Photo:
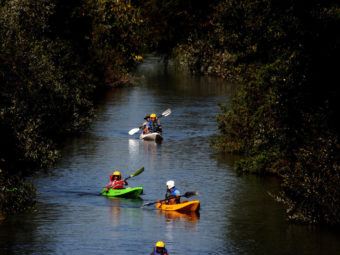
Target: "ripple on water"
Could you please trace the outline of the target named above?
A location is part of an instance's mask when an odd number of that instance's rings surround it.
[[[10,217],[0,224],[0,254],[82,254],[149,254],[156,240],[164,240],[171,254],[201,255],[214,254],[337,254],[340,249],[339,234],[324,230],[311,231],[304,227],[291,226],[285,222],[283,210],[268,196],[268,191],[277,191],[278,183],[249,176],[237,177],[231,168],[233,161],[227,157],[213,155],[209,146],[209,139],[216,131],[215,115],[218,110],[218,102],[228,102],[233,87],[218,79],[187,76],[177,71],[164,74],[164,68],[153,58],[149,58],[138,71],[144,75],[141,86],[119,89],[107,94],[103,103],[99,105],[96,111],[97,117],[90,129],[79,137],[72,139],[62,151],[62,158],[49,174],[41,174],[33,179],[38,189],[38,201],[37,210],[17,216]],[[152,207],[141,208],[141,204],[164,198],[165,182],[173,178],[181,192],[198,191],[199,196],[191,198],[201,200],[201,215],[196,215],[161,212]],[[98,195],[113,169],[120,169],[125,177],[141,166],[145,166],[145,172],[129,180],[131,186],[143,185],[145,191],[142,200],[110,199]],[[154,112],[159,113],[168,108],[172,108],[172,115],[162,119],[164,130],[164,141],[161,145],[139,140],[138,135],[130,136],[126,133],[141,124],[144,114]]]

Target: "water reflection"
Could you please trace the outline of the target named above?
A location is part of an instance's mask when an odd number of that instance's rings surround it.
[[[196,223],[199,219],[200,218],[200,214],[197,212],[184,212],[172,211],[168,211],[158,210],[157,213],[158,215],[162,215],[168,222],[173,221],[184,221]]]
[[[118,198],[109,198],[111,203],[109,204],[113,204],[109,207],[110,213],[110,218],[113,225],[114,226],[118,226],[120,224],[121,208],[121,200]]]
[[[47,204],[38,204],[35,211],[29,212],[24,214],[19,217],[8,216],[3,222],[0,222],[0,254],[12,255],[17,254],[25,254],[29,255],[38,254],[51,254],[55,248],[52,244],[56,241],[54,236],[49,234],[50,231],[53,232],[53,227],[45,224],[49,217],[59,218],[61,214],[59,206]]]
[[[142,140],[139,142],[141,142],[143,147],[143,151],[145,155],[148,155],[152,158],[150,159],[155,159],[157,155],[160,152],[156,149],[162,145],[153,141],[146,141]]]
[[[238,247],[241,254],[274,254],[288,254],[292,254],[292,250],[296,254],[340,254],[339,246],[335,245],[336,241],[336,233],[331,233],[328,228],[323,229],[318,227],[310,227],[303,225],[290,224],[284,217],[277,217],[284,214],[284,208],[270,197],[269,192],[275,194],[279,191],[278,180],[274,178],[260,178],[253,176],[242,176],[240,186],[236,189],[235,198],[230,207],[232,215],[226,216],[227,222],[227,226],[225,236],[225,240],[231,240],[233,245]]]
[[[231,168],[233,159],[227,155],[217,156],[212,154],[209,145],[210,136],[216,133],[215,113],[219,111],[217,104],[227,100],[231,87],[221,80],[203,79],[183,75],[177,72],[173,73],[153,75],[152,71],[157,69],[157,64],[146,62],[144,66],[145,82],[141,86],[118,89],[97,109],[97,119],[88,132],[70,142],[63,152],[63,157],[50,175],[40,175],[35,180],[39,195],[38,199],[43,206],[33,213],[12,217],[0,223],[0,254],[70,254],[74,255],[93,254],[147,254],[155,240],[165,240],[171,254],[199,255],[204,254],[340,254],[339,234],[324,230],[291,225],[284,221],[284,212],[267,193],[279,186],[271,180],[245,176],[238,178]],[[145,166],[145,172],[129,180],[131,186],[144,185],[145,200],[152,201],[163,196],[165,192],[165,181],[174,178],[181,191],[197,190],[200,194],[198,199],[202,202],[201,215],[197,215],[141,209],[144,200],[108,198],[94,194],[105,184],[113,168],[123,169],[125,176],[136,171],[140,166]],[[141,140],[127,135],[128,130],[136,126],[147,111],[172,108],[173,112],[169,117],[162,120],[165,140],[161,145]],[[56,207],[50,206],[52,200]]]
[[[139,140],[133,139],[129,139],[128,143],[129,149],[129,154],[131,158],[136,156],[137,154],[138,156],[139,148]]]
[[[146,141],[138,139],[129,139],[128,142],[128,147],[130,158],[135,159],[139,154],[141,151],[143,154],[144,155],[151,156],[151,160],[155,160],[160,151],[157,149],[162,145],[159,143],[157,143],[153,141]]]

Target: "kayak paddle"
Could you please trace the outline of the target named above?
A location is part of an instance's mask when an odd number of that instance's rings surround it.
[[[139,169],[134,173],[130,175],[126,178],[125,177],[124,181],[128,180],[128,179],[136,176],[140,174],[144,171],[144,167],[142,167]]]
[[[170,108],[166,110],[161,114],[159,115],[158,119],[162,117],[164,117],[169,116],[172,112]],[[131,129],[128,133],[130,134],[128,135],[132,135],[138,132],[143,126],[139,126],[141,127]]]
[[[195,195],[198,195],[198,192],[194,191],[192,192],[186,192],[182,195],[178,196],[179,197],[184,197],[189,198]],[[160,200],[153,202],[151,202],[143,204],[143,206],[141,207],[152,205],[157,203],[162,202],[169,200],[170,199],[162,199],[164,200]]]
[[[172,112],[170,108],[166,110],[161,114],[160,114],[158,118],[165,117],[169,116]]]
[[[130,134],[128,135],[132,135],[138,132],[141,128],[140,126],[139,128],[135,128],[131,129],[128,133]]]

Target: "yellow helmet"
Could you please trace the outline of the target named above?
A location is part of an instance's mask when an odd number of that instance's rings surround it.
[[[156,243],[156,247],[163,248],[165,248],[165,243],[163,241],[159,241]]]
[[[139,55],[135,55],[134,58],[135,61],[138,62],[142,62],[143,60],[143,56]]]
[[[150,118],[156,118],[158,116],[154,113],[153,112],[150,116]]]
[[[121,172],[117,170],[113,172],[112,175],[113,176],[121,176]]]

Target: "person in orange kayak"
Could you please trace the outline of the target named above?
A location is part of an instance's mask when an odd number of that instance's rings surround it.
[[[166,182],[167,189],[165,197],[166,200],[167,198],[167,204],[176,204],[180,203],[180,192],[175,186],[175,182],[172,180],[170,180]]]
[[[151,132],[149,133],[156,132],[160,132],[161,134],[162,130],[162,127],[156,114],[155,113],[151,113],[153,114],[150,114],[150,118],[147,123],[147,127],[148,133]]]
[[[169,255],[169,253],[168,253],[166,248],[165,247],[165,243],[163,241],[160,241],[156,242],[153,252],[149,255]]]
[[[106,188],[107,190],[111,188],[114,189],[123,189],[126,187],[124,186],[129,184],[124,180],[122,180],[122,176],[120,171],[116,170],[110,175],[110,181],[106,186]]]

